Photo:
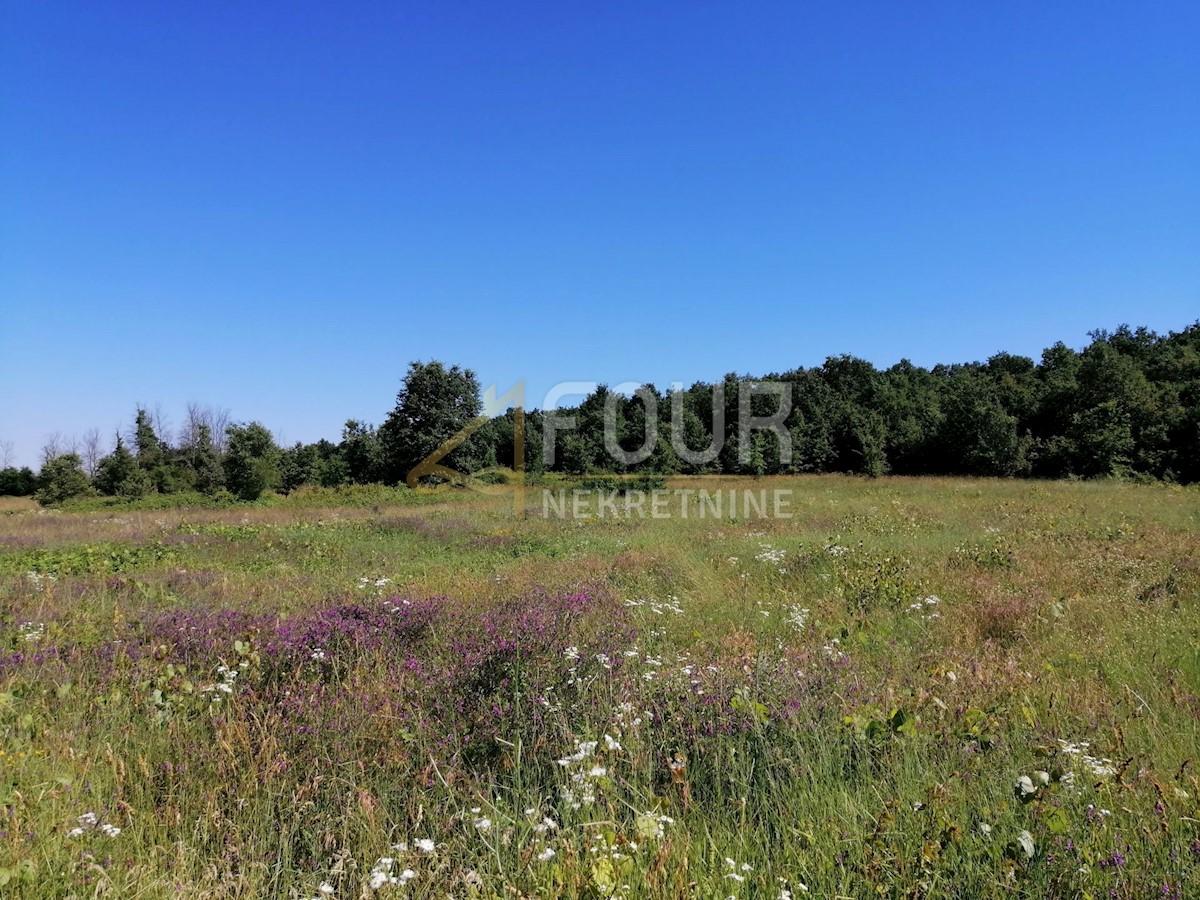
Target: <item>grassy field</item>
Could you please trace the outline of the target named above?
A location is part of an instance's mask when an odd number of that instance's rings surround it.
[[[1200,490],[1123,484],[828,477],[719,483],[721,487],[790,488],[792,519],[632,518],[545,519],[533,490],[534,515],[519,521],[502,498],[361,493],[342,502],[326,492],[228,509],[87,508],[63,512],[0,500],[0,895],[7,897],[735,897],[1198,897],[1200,886]]]

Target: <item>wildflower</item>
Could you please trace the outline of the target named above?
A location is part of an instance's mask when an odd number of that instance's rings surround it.
[[[329,896],[333,895],[335,891],[334,886],[327,882],[322,882],[318,888],[318,893],[322,895]]]
[[[558,764],[565,768],[570,767],[572,764],[581,762],[591,756],[597,745],[597,741],[585,741],[577,743],[575,752],[570,755],[557,760]],[[480,810],[476,809],[472,812],[477,812]]]
[[[1103,778],[1115,775],[1117,770],[1110,759],[1097,757],[1090,755],[1086,752],[1091,747],[1087,741],[1073,742],[1068,742],[1060,739],[1058,742],[1062,753],[1079,757],[1081,763],[1097,777]]]
[[[1040,785],[1047,786],[1050,784],[1050,774],[1044,770],[1035,771],[1035,778]]]
[[[841,662],[847,658],[845,653],[840,650],[839,646],[840,642],[840,638],[831,638],[823,647],[823,651],[827,658],[834,662]]]
[[[386,885],[394,885],[403,887],[409,881],[417,877],[417,873],[411,869],[405,869],[396,876],[391,875],[396,859],[389,857],[381,857],[376,862],[372,869],[368,882],[370,889],[377,890]]]
[[[770,544],[760,544],[761,550],[755,557],[756,561],[769,563],[778,566],[783,562],[786,554],[785,550],[773,548]]]
[[[1085,816],[1088,821],[1094,821],[1109,817],[1113,814],[1111,810],[1104,808],[1096,808],[1093,804],[1089,804],[1085,811]]]
[[[990,837],[992,832],[992,828],[989,823],[983,822],[978,823],[978,828],[981,834],[985,837]]]
[[[606,749],[610,751],[617,751],[621,750],[621,743],[606,733],[603,738],[604,740]]]
[[[1034,785],[1032,779],[1028,776],[1022,775],[1017,780],[1014,786],[1014,790],[1019,799],[1024,799],[1036,793],[1037,789]]]
[[[551,848],[548,847],[537,854],[537,859],[542,862],[547,862],[555,856],[555,851]]]
[[[97,824],[98,818],[94,812],[89,811],[78,817],[77,821],[82,825],[87,826],[93,826]]]
[[[108,837],[117,837],[121,832],[120,828],[107,823],[100,826],[100,830]]]
[[[85,829],[81,827],[77,827],[70,830],[67,835],[70,838],[76,838],[81,836],[85,833]]]
[[[54,583],[58,578],[52,573],[41,574],[31,571],[27,573],[27,577],[36,590],[43,591],[47,589],[49,585]]]
[[[415,842],[416,847],[423,853],[433,853],[435,849],[435,842],[431,839],[424,838],[422,839],[417,839]]]
[[[563,652],[564,657],[572,661],[580,660],[580,650],[575,646],[568,646]]]
[[[492,821],[487,817],[481,817],[474,820],[474,827],[480,831],[487,831],[491,829],[492,825]]]
[[[810,611],[808,608],[799,607],[798,605],[793,605],[788,608],[788,613],[784,620],[792,626],[795,631],[802,631],[805,627]]]

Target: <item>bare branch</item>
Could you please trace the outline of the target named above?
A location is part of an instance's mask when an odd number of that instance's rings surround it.
[[[81,455],[85,471],[90,478],[94,478],[101,458],[106,455],[102,437],[99,429],[93,427],[84,432],[81,439],[82,450]]]
[[[170,420],[161,403],[155,403],[154,407],[149,413],[150,420],[156,436],[164,445],[172,446],[172,438]]]
[[[179,446],[192,446],[197,442],[200,426],[207,426],[214,448],[219,452],[224,452],[226,440],[225,430],[229,423],[229,410],[205,405],[194,401],[188,403],[185,414],[185,419],[178,436]]]
[[[41,448],[41,456],[43,465],[50,460],[62,454],[62,435],[58,432],[54,432],[46,439]]]

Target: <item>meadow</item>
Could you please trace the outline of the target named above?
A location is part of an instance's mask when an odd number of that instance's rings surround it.
[[[94,503],[46,510],[29,501],[0,501],[0,896],[15,897],[555,898],[1200,897],[1200,489],[1157,484],[825,476],[706,481],[712,487],[789,488],[793,518],[543,518],[536,489],[529,517],[516,519],[504,498],[372,489],[304,489],[286,498],[219,508]]]

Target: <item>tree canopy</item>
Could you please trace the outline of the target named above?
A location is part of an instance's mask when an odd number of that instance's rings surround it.
[[[822,365],[753,377],[731,373],[713,384],[701,382],[663,394],[649,384],[628,398],[601,384],[572,409],[527,412],[524,468],[533,473],[777,474],[825,472],[1093,478],[1119,476],[1192,483],[1200,480],[1200,322],[1164,336],[1140,327],[1093,331],[1088,345],[1077,351],[1058,341],[1036,359],[1001,352],[981,362],[920,367],[905,359],[884,371],[852,355],[829,357]],[[473,433],[440,462],[461,473],[513,462],[515,416],[512,410],[483,421],[480,382],[472,370],[433,361],[410,363],[392,407],[380,426],[348,419],[338,442],[324,440],[280,449],[268,428],[258,422],[227,425],[227,414],[192,405],[178,444],[173,446],[143,407],[135,410],[130,446],[119,436],[112,451],[88,468],[60,434],[48,441],[42,470],[0,468],[0,494],[33,495],[50,504],[94,491],[123,498],[188,490],[253,499],[268,491],[291,491],[304,485],[403,484],[411,469],[468,426]],[[792,403],[778,431],[739,432],[739,411],[770,417],[777,399],[760,391],[765,382],[788,385]],[[575,420],[572,428],[553,427],[563,417]],[[610,421],[616,445],[603,434]]]

